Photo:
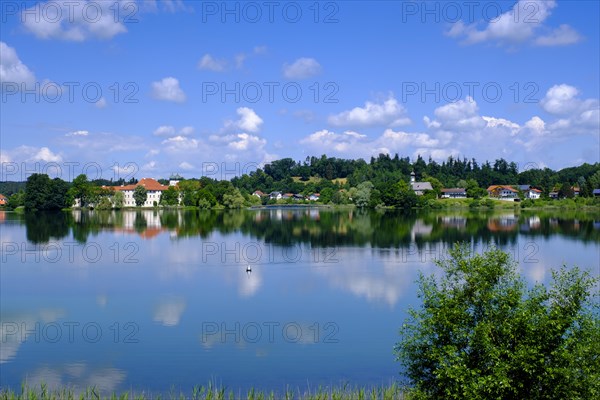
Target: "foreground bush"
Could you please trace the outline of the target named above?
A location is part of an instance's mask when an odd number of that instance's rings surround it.
[[[401,340],[395,348],[398,359],[404,364],[411,388],[409,397],[419,399],[587,399],[600,398],[600,324],[597,304],[593,305],[591,293],[598,281],[576,268],[553,272],[553,285],[549,290],[540,284],[528,291],[508,254],[496,249],[491,250],[482,255],[470,255],[467,247],[456,245],[450,253],[450,258],[436,263],[444,270],[441,278],[421,276],[419,282],[422,307],[410,310],[410,316],[401,329]]]

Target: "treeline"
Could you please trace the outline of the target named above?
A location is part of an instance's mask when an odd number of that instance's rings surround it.
[[[451,156],[441,164],[430,158],[426,161],[420,156],[412,163],[408,157],[391,156],[387,154],[381,154],[377,157],[372,157],[368,163],[362,159],[355,160],[341,159],[324,155],[320,157],[308,157],[302,162],[287,158],[275,161],[254,172],[232,180],[235,186],[247,191],[256,190],[268,191],[275,190],[297,193],[304,192],[302,184],[316,177],[326,180],[344,180],[346,189],[358,186],[361,182],[370,181],[379,191],[384,186],[401,180],[408,182],[411,172],[415,172],[417,181],[425,181],[429,178],[434,178],[440,182],[443,187],[458,187],[472,180],[476,182],[477,186],[484,189],[494,184],[509,185],[530,185],[538,188],[546,194],[566,183],[580,188],[582,197],[590,196],[593,189],[600,188],[600,163],[586,164],[576,167],[571,167],[556,171],[549,168],[536,168],[531,164],[526,165],[526,170],[519,172],[519,167],[516,163],[507,161],[501,158],[491,162],[480,163],[475,159],[459,159]],[[294,181],[292,177],[299,177],[300,182]],[[320,185],[328,185],[325,181]]]
[[[386,206],[400,208],[409,208],[417,206],[433,206],[443,188],[461,187],[466,189],[468,197],[478,199],[487,196],[486,188],[494,183],[515,186],[527,184],[542,190],[542,198],[547,198],[550,192],[557,191],[560,197],[574,197],[573,187],[579,188],[579,198],[592,197],[593,190],[600,188],[600,163],[585,164],[556,171],[546,168],[533,168],[519,172],[517,164],[501,159],[480,164],[474,159],[457,159],[450,157],[440,164],[430,158],[427,162],[420,156],[412,163],[409,158],[382,154],[367,163],[364,159],[353,160],[330,157],[308,157],[302,162],[287,158],[271,162],[263,168],[227,181],[204,177],[181,180],[177,188],[173,187],[163,193],[160,202],[156,206],[176,206],[180,205],[203,208],[240,208],[246,206],[280,202],[289,203],[301,203],[309,200],[288,199],[276,201],[266,196],[260,198],[251,194],[257,190],[267,194],[274,191],[297,194],[307,197],[314,193],[320,193],[319,204],[353,204],[360,207]],[[117,182],[102,180],[88,181],[86,175],[80,175],[69,184],[59,178],[51,179],[45,174],[34,174],[29,177],[23,189],[10,195],[8,205],[12,209],[21,206],[31,210],[58,209],[71,207],[77,198],[81,207],[107,208],[123,208],[123,193],[101,187],[135,183],[135,179]],[[416,174],[416,180],[430,182],[433,189],[422,196],[416,196],[409,184],[411,172]],[[146,200],[146,193],[139,187],[134,196],[137,206],[142,205]],[[15,188],[14,182],[6,182],[8,188]],[[166,183],[164,179],[158,181]]]

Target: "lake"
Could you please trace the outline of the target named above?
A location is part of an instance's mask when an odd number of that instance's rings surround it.
[[[574,264],[600,275],[600,215],[580,212],[495,212],[442,211],[407,214],[389,211],[336,210],[294,207],[235,211],[131,210],[115,212],[76,211],[57,213],[20,214],[0,211],[1,254],[0,285],[0,386],[19,389],[22,382],[47,383],[49,387],[94,385],[103,390],[142,390],[165,394],[172,389],[189,392],[194,385],[206,385],[209,381],[236,391],[252,387],[274,391],[333,385],[380,385],[399,380],[401,369],[392,352],[408,307],[418,305],[416,280],[420,271],[428,275],[437,271],[433,260],[446,257],[448,248],[458,241],[467,241],[477,253],[494,244],[513,254],[528,285],[551,282],[551,269]]]

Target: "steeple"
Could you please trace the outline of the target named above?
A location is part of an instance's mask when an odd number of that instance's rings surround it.
[[[415,174],[415,173],[413,170],[410,175],[410,182],[413,183],[416,181]]]

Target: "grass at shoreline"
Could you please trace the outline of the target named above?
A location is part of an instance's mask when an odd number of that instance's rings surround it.
[[[196,386],[188,393],[171,391],[166,395],[153,394],[149,392],[143,392],[127,391],[118,393],[103,391],[93,387],[88,387],[79,390],[75,388],[66,386],[50,390],[47,385],[31,386],[23,384],[18,391],[4,388],[0,388],[0,400],[48,400],[79,399],[83,400],[118,399],[146,400],[153,399],[167,399],[222,400],[233,400],[238,399],[257,400],[278,399],[295,400],[340,400],[344,399],[359,400],[402,400],[406,398],[400,386],[394,383],[386,386],[354,387],[347,386],[330,388],[322,387],[302,391],[299,389],[282,392],[271,391],[267,392],[251,389],[244,393],[240,391],[235,391],[209,384],[205,386]]]

